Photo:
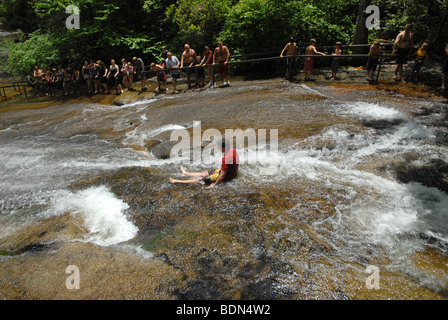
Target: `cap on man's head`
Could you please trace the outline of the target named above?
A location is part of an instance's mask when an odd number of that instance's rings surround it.
[[[318,42],[314,39],[311,39],[310,42],[311,43],[315,43]]]

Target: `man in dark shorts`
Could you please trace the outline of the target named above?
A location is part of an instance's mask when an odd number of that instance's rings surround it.
[[[443,71],[442,84],[441,89],[444,90],[446,89],[446,81],[448,77],[448,43],[445,48],[445,58],[446,60],[445,65]]]
[[[193,67],[196,63],[196,53],[194,49],[190,48],[189,44],[185,44],[184,47],[185,50],[182,54],[181,59],[180,68],[187,67]],[[192,88],[190,80],[190,75],[194,74],[196,82],[196,86],[198,83],[198,77],[196,68],[187,68],[189,69],[185,69],[186,77],[187,75],[188,89]]]
[[[381,58],[382,53],[382,49],[380,43],[380,41],[375,41],[372,45],[370,49],[369,56],[367,64],[367,78],[368,82],[373,80],[373,76],[379,63],[379,59]]]
[[[229,181],[237,177],[238,173],[239,161],[239,157],[237,152],[232,146],[231,148],[228,140],[223,139],[219,142],[220,144],[222,153],[226,155],[222,158],[221,169],[212,170],[200,172],[188,172],[181,166],[182,175],[185,176],[194,177],[189,180],[176,180],[170,177],[170,183],[175,184],[196,184],[203,183],[207,185],[206,189],[211,189],[220,183]]]
[[[144,72],[143,74],[144,68],[144,63],[142,59],[141,58],[133,57],[133,58],[135,73],[137,75],[139,82],[140,80],[142,85],[141,92],[142,92],[147,90],[146,77]]]
[[[397,67],[396,66],[393,78],[395,80],[401,80],[404,84],[406,82],[403,76],[403,65],[407,63],[410,57],[414,42],[414,35],[411,31],[412,24],[407,23],[404,31],[400,32],[395,41],[393,47],[392,56],[396,56]],[[400,79],[397,79],[397,74],[400,74]]]
[[[178,69],[180,65],[180,63],[176,56],[173,56],[171,52],[167,52],[167,57],[165,61],[165,68],[170,69],[170,73],[172,77],[173,81],[173,85],[174,89],[173,88],[173,93],[177,93],[176,87],[177,79],[181,78],[180,77],[180,70]]]
[[[295,56],[298,54],[297,45],[294,41],[294,37],[291,37],[290,40],[285,46],[281,52],[280,57],[282,57],[285,55],[290,57],[284,60],[286,60],[286,69],[285,78],[289,80],[291,75],[290,74],[290,70],[293,70],[295,66],[295,62],[297,58]]]

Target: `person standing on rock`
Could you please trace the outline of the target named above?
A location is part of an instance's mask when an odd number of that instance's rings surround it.
[[[221,148],[221,150],[224,155],[222,159],[221,168],[219,169],[200,172],[187,172],[182,165],[181,170],[183,176],[187,176],[192,177],[192,179],[186,180],[177,180],[170,177],[170,183],[175,184],[198,184],[203,183],[207,185],[206,189],[211,189],[220,183],[229,181],[237,177],[238,173],[239,161],[239,157],[237,152],[229,143],[226,139],[222,139],[219,143]]]
[[[141,92],[143,92],[147,90],[146,77],[144,71],[144,63],[142,59],[137,57],[133,57],[134,66],[137,77],[141,82],[142,87],[141,88]]]
[[[382,50],[381,46],[380,41],[375,41],[370,48],[369,57],[368,56],[367,67],[367,78],[368,82],[373,80],[373,76],[375,72],[382,54]]]
[[[204,49],[203,59],[201,61],[199,65],[201,66],[205,65],[209,65],[208,70],[209,80],[210,78],[209,85],[210,87],[214,85],[214,82],[213,67],[211,66],[213,62],[213,53],[208,46],[205,46]]]
[[[220,75],[224,86],[230,86],[229,77],[229,68],[227,64],[230,58],[230,54],[228,49],[227,47],[223,45],[222,41],[218,41],[217,46],[214,52],[213,59],[213,64],[217,63],[221,65],[217,67],[218,74]],[[224,76],[225,78],[226,81],[224,81]]]
[[[397,81],[401,80],[403,84],[406,83],[403,74],[403,65],[407,63],[411,55],[411,51],[413,47],[414,43],[414,35],[411,31],[412,24],[406,23],[405,30],[399,33],[394,43],[392,54],[392,57],[396,55],[396,59],[397,65],[395,69],[393,79]],[[398,73],[400,75],[400,79],[397,78]]]
[[[185,50],[182,54],[181,59],[180,68],[187,67],[192,67],[195,65],[196,61],[196,53],[194,49],[190,48],[189,44],[185,44],[184,47]],[[198,77],[196,68],[189,68],[184,70],[187,76],[188,88],[188,89],[192,88],[190,78],[191,74],[195,74],[196,86],[198,83]]]
[[[305,75],[305,81],[313,81],[315,80],[310,78],[312,72],[314,68],[314,58],[312,57],[307,57],[306,56],[304,65]],[[308,56],[317,55],[315,54],[326,56],[326,54],[321,52],[317,51],[316,46],[316,42],[318,42],[314,39],[310,39],[310,45],[306,48],[305,55]]]
[[[33,74],[36,84],[36,94],[43,95],[44,91],[43,84],[43,73],[41,69],[36,65],[34,68]]]
[[[285,78],[289,80],[291,75],[290,74],[290,70],[292,71],[295,65],[296,58],[297,52],[298,54],[297,45],[294,41],[294,38],[292,37],[291,36],[290,40],[285,46],[281,52],[280,57],[283,57],[286,51],[286,56],[288,56],[288,58],[286,58],[286,71]]]
[[[445,60],[446,58],[445,65],[443,71],[442,84],[441,89],[444,90],[446,89],[446,81],[448,77],[448,43],[445,48]]]
[[[180,65],[180,63],[177,57],[173,56],[171,52],[167,52],[167,57],[165,61],[165,66],[167,69],[171,69],[170,72],[171,75],[173,80],[173,93],[177,93],[176,87],[177,79],[181,78],[180,77],[180,70],[178,69]]]
[[[169,91],[168,90],[166,82],[166,75],[164,71],[164,65],[159,65],[153,62],[152,62],[150,66],[150,71],[155,72],[157,76],[158,85],[156,89],[155,88],[155,92],[157,92],[161,91],[161,88],[160,87],[162,83],[165,85],[165,91]]]

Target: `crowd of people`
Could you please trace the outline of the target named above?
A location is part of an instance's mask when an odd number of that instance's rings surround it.
[[[151,63],[148,70],[141,58],[133,57],[132,61],[121,60],[121,65],[116,64],[116,60],[112,59],[108,68],[103,61],[86,60],[81,68],[75,68],[71,70],[64,69],[59,65],[53,70],[45,67],[42,71],[38,66],[35,66],[32,75],[28,73],[26,77],[26,83],[34,88],[36,95],[54,97],[58,95],[65,96],[82,93],[87,89],[87,94],[109,94],[111,88],[115,88],[117,94],[121,94],[125,90],[134,91],[134,81],[141,81],[141,91],[147,91],[147,74],[156,74],[158,82],[165,85],[167,91],[165,70],[168,69],[173,80],[174,92],[177,92],[176,84],[182,70],[185,72],[189,89],[193,87],[191,77],[194,76],[195,87],[205,87],[205,74],[207,69],[209,78],[208,85],[214,87],[214,74],[213,65],[217,64],[218,74],[222,76],[223,85],[230,87],[228,62],[230,58],[229,49],[219,40],[214,52],[207,45],[202,56],[195,53],[197,52],[186,43],[180,60],[164,47],[163,48],[159,63]],[[162,90],[158,86],[156,91]]]
[[[141,91],[147,91],[147,74],[156,74],[158,84],[156,91],[167,90],[167,73],[171,76],[173,85],[173,92],[177,93],[177,82],[181,75],[181,71],[185,72],[188,89],[193,88],[192,82],[194,77],[194,87],[205,87],[207,81],[209,87],[213,87],[215,83],[214,70],[215,66],[224,86],[230,86],[228,62],[230,58],[229,49],[219,40],[213,52],[208,46],[204,46],[202,55],[197,53],[189,44],[185,44],[180,60],[165,47],[163,47],[159,63],[152,62],[147,69],[141,58],[135,57],[129,62],[122,58],[120,66],[112,59],[108,68],[101,60],[95,61],[85,61],[83,67],[67,70],[58,65],[54,71],[47,68],[42,70],[35,66],[32,77],[27,73],[26,82],[33,87],[37,95],[54,97],[58,94],[65,96],[72,94],[79,94],[86,90],[90,94],[109,94],[111,88],[115,88],[117,94],[123,93],[125,90],[134,91],[134,81],[141,81]],[[416,51],[412,53],[414,46],[414,35],[411,29],[411,24],[406,24],[404,30],[399,33],[393,45],[391,57],[396,60],[396,67],[394,71],[393,80],[407,83],[403,73],[403,65],[407,64],[410,59],[415,59],[409,81],[418,81],[420,72],[424,64],[428,59],[429,41],[425,41]],[[383,50],[379,41],[375,41],[371,46],[366,66],[367,72],[367,80],[372,82],[374,74],[383,55]],[[286,56],[286,78],[290,79],[297,60],[298,50],[297,44],[292,37],[280,53],[281,58]],[[315,81],[311,77],[314,66],[314,55],[328,55],[317,50],[316,45],[317,41],[313,38],[306,48],[304,65],[305,81]],[[337,42],[332,53],[333,59],[331,66],[331,80],[335,80],[341,63],[342,43]],[[445,49],[446,60],[443,72],[441,89],[445,89],[448,72],[448,43]],[[206,70],[208,74],[208,80],[206,80]]]
[[[413,81],[419,81],[419,74],[424,64],[428,59],[428,52],[430,45],[430,41],[426,40],[414,53],[414,33],[411,31],[412,25],[407,23],[403,31],[399,33],[394,42],[391,55],[387,60],[396,59],[396,66],[394,72],[393,79],[404,83],[408,80]],[[374,81],[373,77],[379,63],[383,55],[383,50],[379,41],[374,41],[370,48],[369,54],[366,67],[367,73],[367,81]],[[305,81],[315,81],[310,77],[314,67],[314,60],[313,55],[326,55],[325,53],[317,51],[316,46],[316,40],[312,39],[305,50],[305,56],[307,56],[304,63]],[[289,56],[286,60],[286,72],[285,77],[289,79],[295,62],[294,56],[298,55],[297,45],[292,37],[281,52],[279,56]],[[334,51],[331,56],[334,56],[331,67],[332,74],[330,79],[335,81],[341,61],[342,47],[342,42],[336,42]],[[441,90],[446,89],[446,81],[448,77],[448,43],[444,49],[445,63],[443,69]],[[412,57],[414,60],[410,77],[406,80],[403,70],[403,66],[408,63]]]
[[[144,61],[140,58],[134,57],[132,62],[128,62],[124,59],[121,60],[121,66],[117,65],[114,59],[112,59],[108,68],[101,60],[95,61],[84,61],[84,65],[80,68],[75,68],[72,70],[63,69],[59,64],[54,71],[46,67],[42,70],[37,66],[34,67],[33,76],[26,74],[26,80],[28,84],[34,87],[35,93],[39,96],[49,96],[53,97],[58,94],[65,96],[72,94],[81,94],[86,87],[88,94],[109,94],[111,86],[115,86],[117,94],[123,93],[125,89],[132,91],[136,89],[133,88],[134,79],[141,80],[143,92],[147,88],[144,70]]]

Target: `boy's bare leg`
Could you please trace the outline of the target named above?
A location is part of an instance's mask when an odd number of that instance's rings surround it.
[[[178,180],[171,178],[170,179],[170,183],[173,184],[197,184],[201,183],[202,179],[198,179],[184,180]]]
[[[182,165],[181,168],[180,166],[182,173],[183,176],[200,177],[204,177],[208,176],[208,171],[200,172],[191,172],[191,173],[186,171]]]

